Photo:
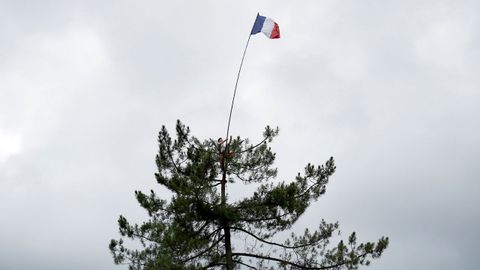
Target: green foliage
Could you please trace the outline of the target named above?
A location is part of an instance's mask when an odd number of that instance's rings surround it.
[[[330,158],[324,165],[316,166],[310,164],[290,182],[273,182],[277,174],[277,169],[272,167],[276,156],[268,145],[279,132],[267,126],[263,134],[264,140],[253,146],[247,139],[235,138],[223,144],[213,140],[201,141],[190,135],[190,129],[178,121],[176,127],[176,137],[173,141],[164,125],[159,133],[159,150],[156,160],[158,171],[155,175],[157,182],[168,189],[173,196],[168,200],[160,199],[152,189],[148,194],[135,190],[136,201],[148,212],[149,219],[141,224],[131,224],[121,215],[118,222],[121,239],[112,241],[109,246],[116,264],[128,264],[130,269],[320,269],[357,269],[359,265],[369,265],[372,258],[378,258],[388,245],[388,238],[383,237],[375,243],[370,242],[357,244],[356,233],[351,234],[346,245],[343,241],[331,246],[330,239],[338,233],[338,223],[328,223],[322,220],[315,232],[307,230],[301,235],[293,234],[282,243],[272,240],[277,233],[289,229],[313,202],[325,193],[329,178],[335,171],[334,159]],[[228,202],[226,187],[235,182],[259,185],[252,196],[236,202]],[[127,248],[123,238],[140,241],[140,249]],[[232,236],[246,240],[241,246],[238,240],[232,246]]]

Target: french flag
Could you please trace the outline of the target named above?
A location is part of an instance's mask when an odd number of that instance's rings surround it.
[[[251,33],[251,35],[253,35],[261,32],[271,39],[276,39],[280,38],[280,33],[278,24],[271,19],[267,17],[257,14],[257,16],[253,27]]]

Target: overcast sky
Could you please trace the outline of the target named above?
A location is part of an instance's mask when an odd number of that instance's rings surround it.
[[[2,1],[0,8],[0,269],[126,269],[114,264],[108,249],[109,239],[118,237],[117,219],[120,214],[140,222],[146,216],[134,198],[134,190],[158,189],[153,176],[158,132],[163,123],[172,131],[177,118],[190,126],[193,134],[202,139],[217,138],[224,134],[236,74],[244,47],[257,12],[278,21],[282,37],[273,41],[260,34],[251,38],[237,95],[231,133],[258,141],[266,124],[280,127],[280,135],[273,145],[278,157],[279,179],[289,181],[309,162],[319,164],[334,156],[338,172],[332,177],[325,196],[311,206],[294,229],[314,228],[322,217],[329,221],[339,221],[345,235],[355,230],[362,241],[373,241],[386,234],[392,242],[384,255],[367,269],[477,269],[480,235],[480,105],[480,1],[470,1],[250,1],[104,1]]]

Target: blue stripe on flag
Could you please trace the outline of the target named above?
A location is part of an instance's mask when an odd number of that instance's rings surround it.
[[[252,35],[257,33],[261,32],[264,22],[266,18],[266,17],[258,15],[257,16],[251,32]]]

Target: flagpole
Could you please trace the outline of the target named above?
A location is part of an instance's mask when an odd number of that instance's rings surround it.
[[[230,111],[228,121],[226,136],[225,140],[227,141],[226,143],[226,147],[230,142],[229,141],[229,133],[231,120],[234,104],[235,99],[239,80],[243,64],[246,53],[249,43],[250,39],[252,35],[250,31],[250,33],[245,47],[243,54],[239,68],[235,84],[233,97],[232,99]],[[256,15],[259,16],[259,14]]]
[[[252,34],[250,33],[253,31],[250,31],[249,35],[242,57],[237,75],[229,115],[226,136],[225,140],[226,142],[225,147],[222,154],[220,152],[221,160],[222,177],[221,188],[221,199],[222,205],[226,204],[226,196],[227,162],[227,158],[229,151],[229,144],[231,143],[229,139],[229,133],[232,115],[239,79],[241,72],[244,60],[249,43]],[[224,227],[225,243],[226,267],[227,270],[233,269],[232,249],[231,242],[230,227],[228,221],[225,221]]]

